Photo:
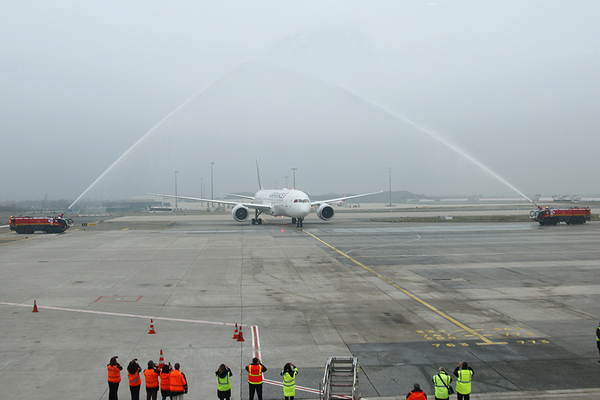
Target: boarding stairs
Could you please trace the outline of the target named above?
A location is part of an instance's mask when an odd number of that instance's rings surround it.
[[[323,381],[321,384],[321,399],[324,400],[340,399],[345,400],[358,400],[360,397],[358,391],[358,361],[356,357],[329,357],[325,369]]]

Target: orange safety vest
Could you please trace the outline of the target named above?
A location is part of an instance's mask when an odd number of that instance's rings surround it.
[[[129,381],[129,385],[132,386],[137,386],[141,385],[141,379],[139,374],[139,370],[135,370],[137,371],[133,374],[128,373]]]
[[[251,384],[261,384],[263,383],[263,379],[262,372],[263,366],[259,364],[250,364],[248,370],[248,382]]]
[[[115,383],[117,383],[121,381],[120,369],[116,366],[107,365],[108,377],[108,382]]]
[[[184,377],[182,373],[178,370],[173,370],[170,374],[170,391],[172,394],[179,393],[184,393],[185,389],[186,382]]]
[[[165,373],[161,372],[160,375],[161,390],[165,391],[169,391],[170,389],[170,373]]]
[[[427,399],[423,391],[415,392],[416,391],[412,391],[408,393],[411,395],[407,397],[407,400],[425,400]]]
[[[147,389],[148,388],[158,388],[159,386],[159,381],[158,379],[159,373],[152,369],[145,369],[144,372],[145,380]]]

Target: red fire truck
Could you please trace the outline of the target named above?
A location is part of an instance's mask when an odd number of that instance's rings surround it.
[[[591,209],[588,207],[573,207],[561,209],[552,209],[548,207],[543,208],[538,206],[538,210],[532,210],[530,213],[530,218],[536,221],[541,225],[556,225],[564,221],[567,225],[573,224],[585,224],[586,222],[591,220]]]
[[[72,220],[68,218],[64,218],[62,213],[61,215],[54,217],[50,216],[46,217],[31,217],[27,216],[21,217],[17,217],[11,216],[9,224],[10,226],[10,230],[14,230],[18,234],[30,234],[36,231],[41,231],[47,233],[61,233],[68,229],[72,224]]]

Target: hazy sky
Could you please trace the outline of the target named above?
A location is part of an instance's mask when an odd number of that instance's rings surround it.
[[[391,166],[392,189],[432,195],[513,195],[517,194],[459,152],[466,153],[526,194],[599,194],[600,144],[600,5],[594,1],[297,1],[3,1],[0,16],[0,134],[3,165],[0,177],[0,200],[76,198],[137,142],[136,146],[107,172],[85,196],[94,199],[121,198],[155,192],[174,193],[176,170],[179,195],[210,197],[211,161],[213,168],[215,198],[226,192],[254,192],[257,188],[255,161],[258,157],[265,188],[292,186],[292,168],[296,168],[296,187],[312,194],[388,191]]]

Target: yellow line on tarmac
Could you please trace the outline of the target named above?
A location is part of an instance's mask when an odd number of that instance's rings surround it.
[[[483,345],[505,344],[508,342],[494,342],[487,338],[483,335],[433,306],[409,291],[401,287],[397,284],[351,257],[316,236],[306,230],[302,230],[306,233],[323,244],[365,269],[384,281],[401,291],[405,294],[454,324],[475,336],[485,343],[477,343]]]
[[[10,238],[10,239],[3,239],[3,240],[2,244],[1,242],[0,245],[5,245],[22,241],[33,239],[35,237],[23,237],[25,238],[20,238],[14,239]],[[5,240],[7,241],[4,242],[4,240]]]

